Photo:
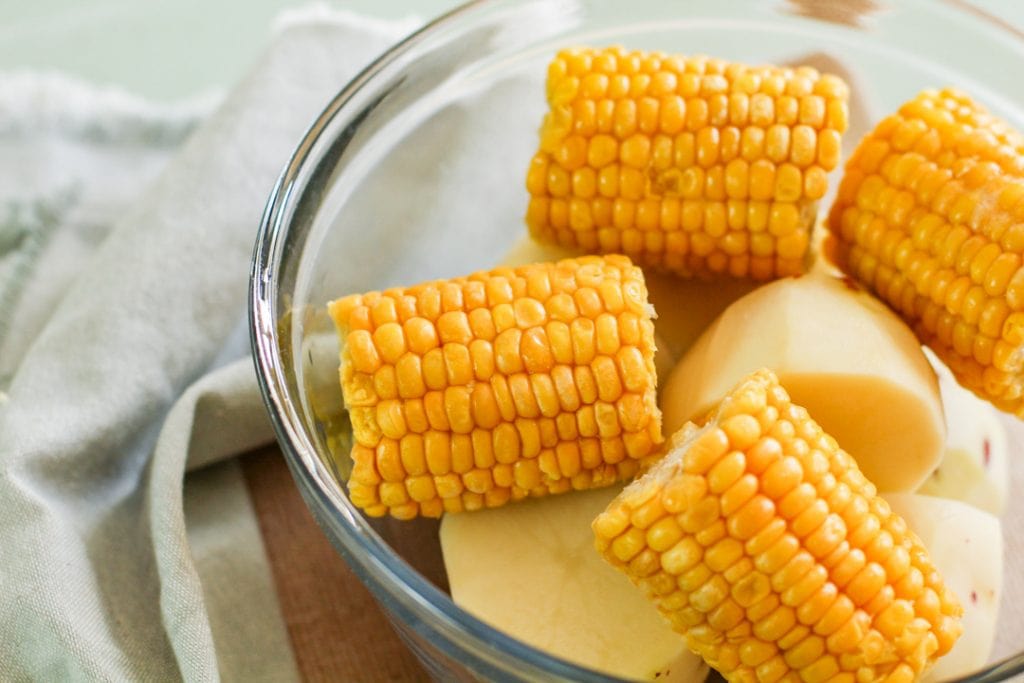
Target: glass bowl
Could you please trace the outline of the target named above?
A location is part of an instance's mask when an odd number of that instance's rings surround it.
[[[322,529],[383,606],[401,636],[438,680],[584,681],[615,680],[541,652],[494,629],[457,607],[449,597],[437,540],[437,521],[398,522],[365,518],[346,498],[347,452],[352,437],[337,388],[338,345],[324,304],[344,294],[464,274],[493,266],[524,231],[525,173],[545,108],[543,83],[547,63],[558,48],[573,44],[609,45],[703,54],[756,63],[823,59],[848,70],[854,87],[851,144],[880,113],[890,111],[924,87],[950,85],[963,87],[1018,127],[1024,127],[1024,95],[1018,70],[1005,67],[1024,60],[1024,32],[963,2],[864,2],[656,1],[494,0],[470,4],[443,16],[386,53],[341,90],[301,140],[270,197],[254,253],[250,299],[252,343],[260,382],[281,446],[301,492]],[[990,667],[962,680],[997,681],[1024,670],[1024,644],[999,642]],[[1007,556],[1001,629],[1024,618],[1017,609],[1024,558]],[[1003,519],[1008,524],[1022,519],[1019,500]],[[1023,453],[1011,453],[1012,467],[1021,467]]]

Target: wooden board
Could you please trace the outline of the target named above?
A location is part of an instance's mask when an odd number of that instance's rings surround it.
[[[304,504],[279,450],[275,445],[243,457],[242,465],[269,559],[281,607],[301,676],[308,681],[430,681],[428,675],[398,637],[373,598],[322,533]]]

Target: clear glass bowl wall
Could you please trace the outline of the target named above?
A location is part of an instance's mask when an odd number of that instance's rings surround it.
[[[898,3],[782,1],[599,2],[498,0],[470,4],[443,17],[390,51],[339,93],[299,144],[270,199],[254,253],[251,299],[253,347],[265,399],[296,482],[323,530],[380,601],[399,632],[437,680],[604,681],[613,680],[550,656],[499,633],[456,607],[449,598],[436,540],[436,521],[401,523],[366,519],[345,496],[347,425],[336,387],[337,343],[323,306],[338,295],[463,274],[494,265],[524,231],[525,174],[543,114],[545,66],[557,49],[572,44],[609,45],[711,55],[746,62],[836,61],[853,74],[853,129],[847,137],[847,152],[863,128],[925,87],[961,86],[1018,127],[1024,127],[1024,91],[1018,70],[1004,66],[1024,63],[1024,33],[962,3],[904,0]],[[1020,610],[1024,557],[1006,556],[1002,627],[1024,618]],[[965,681],[1004,680],[1024,667],[1024,644],[999,643],[991,668]],[[1022,447],[1014,443],[1011,463],[1021,468]],[[1023,517],[1018,505],[1003,522],[1014,525]]]

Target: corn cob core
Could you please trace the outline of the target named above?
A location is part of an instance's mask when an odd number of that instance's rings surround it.
[[[927,90],[886,118],[863,140],[849,160],[829,222],[838,263],[897,311],[951,369],[960,383],[1004,410],[1024,417],[1024,137],[963,94],[953,90]]]
[[[340,383],[353,426],[352,473],[348,484],[351,502],[373,516],[388,514],[403,519],[496,506],[525,497],[596,487],[634,476],[640,464],[663,440],[656,396],[652,310],[647,300],[642,272],[623,256],[581,258],[477,273],[467,277],[345,297],[328,305],[341,337]]]
[[[960,633],[960,605],[931,562],[924,547],[863,476],[855,463],[801,408],[793,404],[772,373],[764,369],[746,378],[716,409],[703,429],[690,424],[672,437],[669,454],[623,491],[593,523],[598,551],[644,590],[677,630],[685,634],[689,647],[731,681],[859,681],[912,681],[938,657],[949,651]]]
[[[689,276],[726,274],[763,280],[802,272],[817,203],[827,190],[827,175],[839,162],[841,137],[847,126],[847,87],[841,79],[806,67],[749,66],[700,56],[686,57],[612,47],[605,49],[578,48],[561,51],[549,66],[547,84],[548,112],[541,127],[539,148],[529,167],[526,184],[531,197],[526,220],[535,238],[591,252],[623,252],[642,264]]]

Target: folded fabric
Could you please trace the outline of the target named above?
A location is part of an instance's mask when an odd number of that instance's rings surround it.
[[[189,542],[211,546],[210,538],[186,529],[182,487],[188,457],[200,463],[232,454],[270,437],[247,358],[186,387],[213,368],[246,355],[245,295],[250,253],[266,197],[296,142],[327,101],[362,67],[410,29],[413,23],[385,23],[319,10],[287,17],[262,60],[201,125],[213,96],[166,113],[116,93],[89,93],[87,88],[24,74],[0,79],[21,85],[0,90],[0,176],[6,215],[0,214],[0,498],[2,550],[0,620],[0,679],[142,680],[245,678],[248,671],[278,680],[295,676],[289,654],[275,662],[274,647],[254,666],[262,645],[281,636],[253,626],[239,635],[251,652],[244,663],[213,629],[254,621],[208,611],[204,597],[217,593],[200,579]],[[274,616],[275,598],[265,595],[262,614]],[[204,509],[191,504],[190,518],[204,519]]]

